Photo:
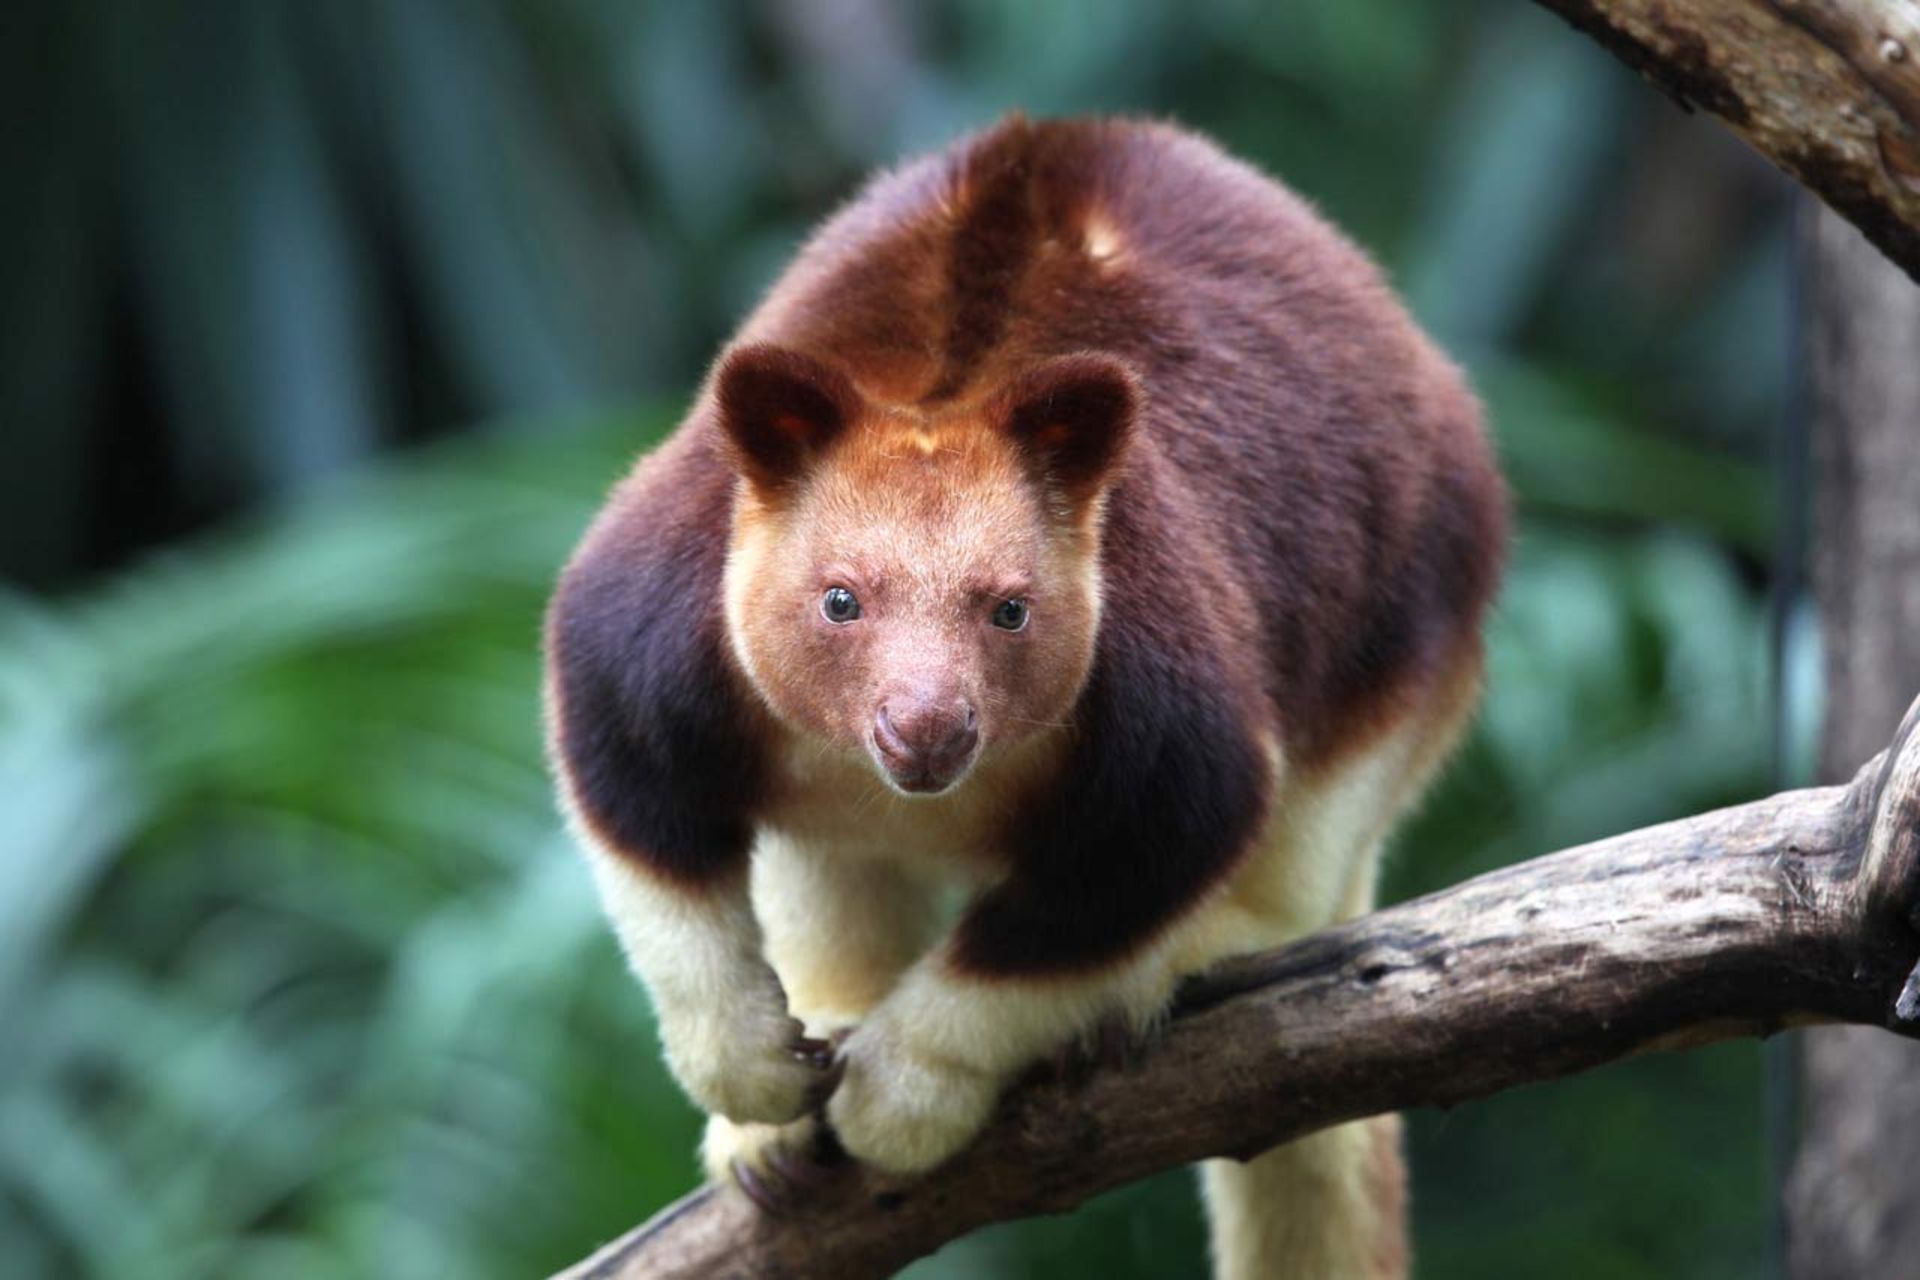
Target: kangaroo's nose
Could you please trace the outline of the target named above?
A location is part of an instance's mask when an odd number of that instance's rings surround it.
[[[906,791],[937,792],[949,786],[970,762],[979,737],[976,710],[965,700],[894,698],[882,703],[875,716],[873,738],[877,754],[896,784]]]

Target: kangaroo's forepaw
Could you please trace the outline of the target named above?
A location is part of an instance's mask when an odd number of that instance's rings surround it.
[[[731,1183],[765,1212],[783,1216],[801,1209],[818,1189],[832,1180],[850,1164],[832,1131],[812,1115],[786,1125],[736,1124],[718,1115],[710,1118],[700,1152],[709,1180],[722,1187]]]
[[[970,1142],[987,1122],[1000,1092],[1001,1081],[953,1063],[915,1053],[908,1043],[869,1023],[862,1026],[841,1047],[842,1078],[828,1103],[827,1116],[846,1151],[862,1163],[896,1175],[920,1174],[947,1160]]]
[[[1103,1071],[1129,1071],[1138,1066],[1157,1037],[1157,1029],[1143,1029],[1116,1012],[1104,1018],[1083,1035],[1065,1043],[1043,1067],[1048,1075],[1072,1087],[1084,1085],[1095,1073]]]

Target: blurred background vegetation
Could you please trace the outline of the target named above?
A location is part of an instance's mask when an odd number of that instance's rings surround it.
[[[17,0],[0,20],[5,201],[0,202],[0,574],[0,1270],[17,1277],[529,1277],[566,1263],[691,1186],[696,1118],[662,1074],[647,1018],[554,818],[538,749],[536,628],[545,590],[602,492],[671,423],[710,354],[814,222],[869,169],[1020,108],[1172,114],[1289,180],[1373,251],[1486,393],[1524,518],[1492,642],[1492,696],[1472,746],[1397,855],[1390,891],[1404,897],[1516,858],[1769,790],[1778,782],[1776,650],[1768,603],[1790,585],[1795,504],[1777,461],[1790,384],[1787,198],[1783,185],[1714,126],[1682,115],[1569,30],[1519,0],[1051,0],[771,0],[737,4],[610,0],[154,0],[142,4]],[[1421,1275],[1752,1276],[1772,1269],[1767,1079],[1762,1049],[1747,1044],[1625,1065],[1412,1122]],[[1198,1276],[1202,1234],[1184,1175],[1173,1174],[1059,1219],[992,1230],[915,1268],[916,1278]]]

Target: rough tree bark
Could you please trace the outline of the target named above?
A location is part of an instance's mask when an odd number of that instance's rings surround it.
[[[1712,111],[1763,154],[1860,228],[1873,243],[1908,273],[1920,279],[1920,6],[1909,0],[1538,0],[1589,34],[1685,105]]]
[[[1920,291],[1840,220],[1824,212],[1806,224],[1808,351],[1816,488],[1813,577],[1823,624],[1828,707],[1821,745],[1820,772],[1832,781],[1886,729],[1903,692],[1920,683]],[[1803,1047],[1804,1107],[1800,1148],[1787,1188],[1788,1263],[1795,1280],[1858,1280],[1889,1275],[1890,1259],[1920,1260],[1920,1046],[1853,1027],[1810,1032]]]
[[[1641,1051],[1682,1047],[1835,1020],[1920,1033],[1920,700],[1915,701],[1889,748],[1846,786],[1797,791],[1542,857],[1236,963],[1190,985],[1170,1029],[1131,1068],[1099,1070],[1083,1083],[1039,1078],[1016,1089],[976,1146],[920,1182],[894,1183],[844,1162],[821,1173],[804,1212],[769,1216],[736,1191],[702,1188],[562,1275],[568,1280],[881,1276],[988,1222],[1070,1208],[1097,1192],[1203,1156],[1248,1155],[1327,1125],[1379,1112],[1475,1099],[1524,1082],[1558,1077]]]

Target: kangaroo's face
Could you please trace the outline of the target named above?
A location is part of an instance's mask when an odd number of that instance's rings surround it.
[[[1082,358],[1055,361],[1001,396],[931,416],[876,410],[830,372],[791,352],[749,347],[723,364],[716,388],[719,408],[743,476],[725,585],[731,644],[756,688],[783,723],[847,751],[865,753],[885,781],[903,793],[934,794],[958,785],[984,756],[1066,719],[1091,667],[1099,618],[1098,507],[1133,412],[1132,382],[1111,362]]]

